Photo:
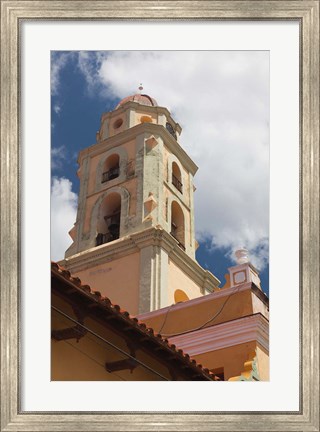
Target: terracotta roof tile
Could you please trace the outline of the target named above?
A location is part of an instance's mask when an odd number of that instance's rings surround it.
[[[114,305],[108,297],[102,296],[100,292],[92,290],[90,286],[81,284],[81,280],[77,277],[73,277],[69,271],[64,269],[55,262],[51,262],[51,269],[54,274],[58,275],[70,283],[74,285],[85,294],[90,296],[90,298],[103,306],[107,309],[114,311],[118,315],[125,319],[131,326],[137,328],[166,349],[168,349],[174,353],[178,357],[182,357],[190,367],[195,367],[199,369],[199,373],[203,373],[213,380],[215,376],[206,368],[196,362],[196,360],[190,358],[189,354],[185,353],[181,349],[177,349],[175,345],[169,343],[168,339],[162,337],[160,333],[155,333],[151,327],[147,327],[145,323],[141,322],[135,317],[131,316],[129,312],[121,309],[119,305]]]

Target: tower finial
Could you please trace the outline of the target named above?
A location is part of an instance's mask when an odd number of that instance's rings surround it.
[[[140,92],[140,94],[143,89],[142,83],[141,82],[138,88]]]
[[[246,248],[242,247],[242,248],[235,251],[236,260],[238,265],[244,264],[245,263],[249,263],[248,251]]]

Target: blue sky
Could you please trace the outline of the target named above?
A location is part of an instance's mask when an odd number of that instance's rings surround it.
[[[233,253],[237,248],[246,247],[249,251],[252,263],[259,269],[263,290],[269,293],[269,258],[268,254],[269,226],[269,56],[267,52],[247,51],[209,52],[168,51],[150,52],[146,51],[82,52],[51,52],[51,106],[52,134],[51,139],[52,167],[52,260],[63,259],[65,249],[72,243],[67,233],[74,223],[79,188],[77,157],[80,150],[95,143],[95,135],[100,126],[101,113],[114,109],[120,99],[136,92],[139,82],[143,82],[144,92],[155,98],[159,105],[167,107],[183,129],[180,143],[199,167],[195,180],[195,211],[196,237],[200,244],[197,254],[198,262],[217,276],[223,284],[227,268],[235,264]]]

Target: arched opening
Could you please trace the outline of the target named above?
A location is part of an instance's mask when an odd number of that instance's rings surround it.
[[[174,299],[175,303],[177,303],[184,302],[189,300],[189,298],[185,292],[183,290],[177,289],[174,293]]]
[[[121,196],[117,193],[111,193],[104,199],[100,207],[98,220],[97,225],[97,229],[96,246],[113,241],[119,238],[120,234],[121,207]]]
[[[179,167],[176,162],[173,162],[172,165],[172,183],[182,194],[182,181],[181,172]]]
[[[118,177],[119,175],[119,164],[120,160],[118,154],[112,154],[112,155],[108,157],[104,163],[103,170],[102,179],[102,183],[109,181]]]
[[[173,201],[171,207],[171,235],[179,242],[179,246],[184,250],[185,250],[185,232],[184,215],[182,210],[179,204],[175,201]]]

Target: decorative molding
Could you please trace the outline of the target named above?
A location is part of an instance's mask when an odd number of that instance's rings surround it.
[[[225,289],[219,289],[204,296],[199,297],[194,299],[192,299],[187,302],[178,303],[174,305],[175,310],[177,309],[192,308],[196,305],[206,302],[210,302],[214,300],[219,298],[228,297],[235,292],[239,293],[248,290],[252,290],[254,286],[252,283],[247,283],[240,286],[227,288]],[[137,316],[138,320],[144,321],[154,317],[161,316],[167,313],[169,306],[160,310],[152,312]]]
[[[166,186],[168,190],[176,199],[178,201],[189,211],[190,211],[190,206],[187,201],[186,195],[182,194],[174,187],[170,181],[167,181],[165,178],[164,183],[165,187]]]
[[[96,169],[95,178],[96,176],[95,187],[93,193],[87,195],[87,199],[91,195],[96,193],[100,193],[101,191],[106,190],[113,186],[117,186],[122,183],[128,180],[127,177],[126,169],[128,161],[128,155],[127,150],[123,147],[116,147],[118,148],[108,150],[103,154],[102,154],[99,162]],[[102,177],[104,164],[108,158],[114,154],[118,155],[119,159],[119,175],[115,179],[106,181],[107,182],[102,183]]]
[[[164,229],[157,227],[150,227],[139,232],[128,235],[112,242],[97,246],[61,260],[59,264],[74,273],[115,259],[138,251],[147,246],[154,245],[161,247],[168,253],[170,259],[183,271],[199,286],[204,290],[211,291],[217,290],[220,282],[213,274],[203,268],[194,260],[187,255],[179,246],[177,241],[168,233]]]
[[[260,314],[249,316],[208,327],[200,330],[169,338],[169,341],[191,356],[207,353],[207,352],[219,350],[233,346],[255,341],[268,353],[269,351],[269,322]]]
[[[116,109],[102,114],[101,119],[101,124],[105,119],[113,117],[115,114],[118,115],[123,113],[129,109],[134,110],[144,111],[149,114],[153,114],[155,113],[159,115],[164,115],[170,122],[174,124],[177,131],[180,135],[182,130],[180,125],[173,119],[169,111],[166,107],[158,106],[154,106],[144,105],[137,102],[131,101],[129,100]]]
[[[152,123],[142,123],[127,129],[120,133],[112,136],[101,142],[95,144],[81,151],[78,158],[79,163],[81,163],[82,159],[88,155],[93,156],[99,155],[110,149],[121,145],[129,141],[134,139],[141,134],[146,133],[155,134],[160,136],[164,140],[165,144],[171,152],[171,153],[175,155],[186,168],[189,171],[194,175],[198,169],[197,165],[192,160],[185,151],[170,133],[166,129],[163,125]]]
[[[256,352],[254,352],[244,364],[244,370],[241,374],[240,376],[233,377],[228,380],[229,381],[260,381],[260,378],[257,365],[257,359]]]

